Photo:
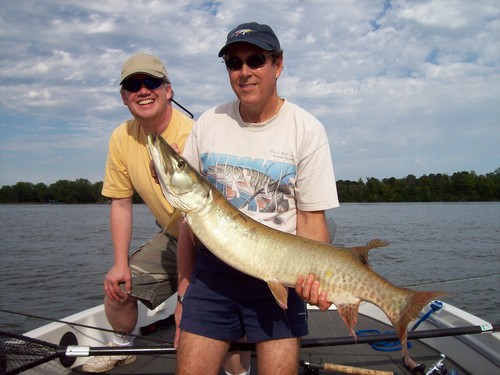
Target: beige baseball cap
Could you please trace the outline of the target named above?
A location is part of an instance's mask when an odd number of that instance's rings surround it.
[[[132,75],[141,73],[149,75],[158,78],[167,77],[167,72],[165,68],[159,58],[153,55],[142,53],[138,53],[129,58],[124,64],[122,68],[120,86],[123,81]]]

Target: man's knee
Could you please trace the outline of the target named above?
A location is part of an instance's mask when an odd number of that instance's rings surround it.
[[[117,300],[111,300],[107,297],[105,297],[104,302],[105,310],[116,310],[114,311],[135,308],[135,306],[137,306],[138,299],[135,297],[131,295],[126,295],[123,299]]]

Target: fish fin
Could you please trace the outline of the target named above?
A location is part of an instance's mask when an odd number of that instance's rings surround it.
[[[357,255],[358,259],[365,265],[369,265],[368,258],[368,252],[374,248],[383,247],[388,245],[388,242],[380,240],[381,239],[374,239],[370,241],[364,246],[362,246],[352,247],[348,249],[354,254]]]
[[[350,335],[356,337],[354,330],[356,324],[358,319],[358,312],[360,301],[356,303],[344,303],[336,305],[338,311],[342,319],[349,330],[350,331]]]
[[[274,281],[268,281],[267,283],[274,297],[281,308],[286,309],[288,308],[287,304],[288,294],[288,288],[286,287],[282,284],[278,282]]]
[[[408,301],[406,308],[402,310],[402,314],[400,315],[398,320],[392,322],[402,346],[402,352],[405,364],[412,370],[417,364],[410,358],[407,348],[407,340],[408,324],[417,317],[418,314],[426,304],[435,299],[447,294],[443,292],[427,291],[411,291],[412,293]]]

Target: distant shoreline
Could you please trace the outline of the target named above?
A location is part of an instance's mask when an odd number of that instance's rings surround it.
[[[473,171],[454,172],[450,177],[446,174],[434,174],[424,175],[418,178],[413,175],[398,179],[394,177],[379,179],[372,177],[356,181],[346,180],[337,180],[336,184],[340,202],[345,203],[390,203],[417,202],[421,203],[430,202],[495,202],[500,201],[500,167],[493,172],[482,175],[478,175]],[[92,183],[85,179],[78,179],[74,181],[60,180],[48,186],[42,183],[19,182],[11,186],[1,186],[0,191],[0,203],[78,204],[105,204],[109,202],[109,198],[101,196],[103,181]],[[132,198],[134,203],[144,203],[139,195],[135,193]]]

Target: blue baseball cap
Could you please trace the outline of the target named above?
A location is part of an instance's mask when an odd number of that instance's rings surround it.
[[[239,42],[249,43],[268,51],[281,51],[279,40],[273,30],[267,25],[254,22],[244,23],[239,25],[228,33],[226,43],[218,53],[218,57],[221,57],[225,55],[230,45]]]

